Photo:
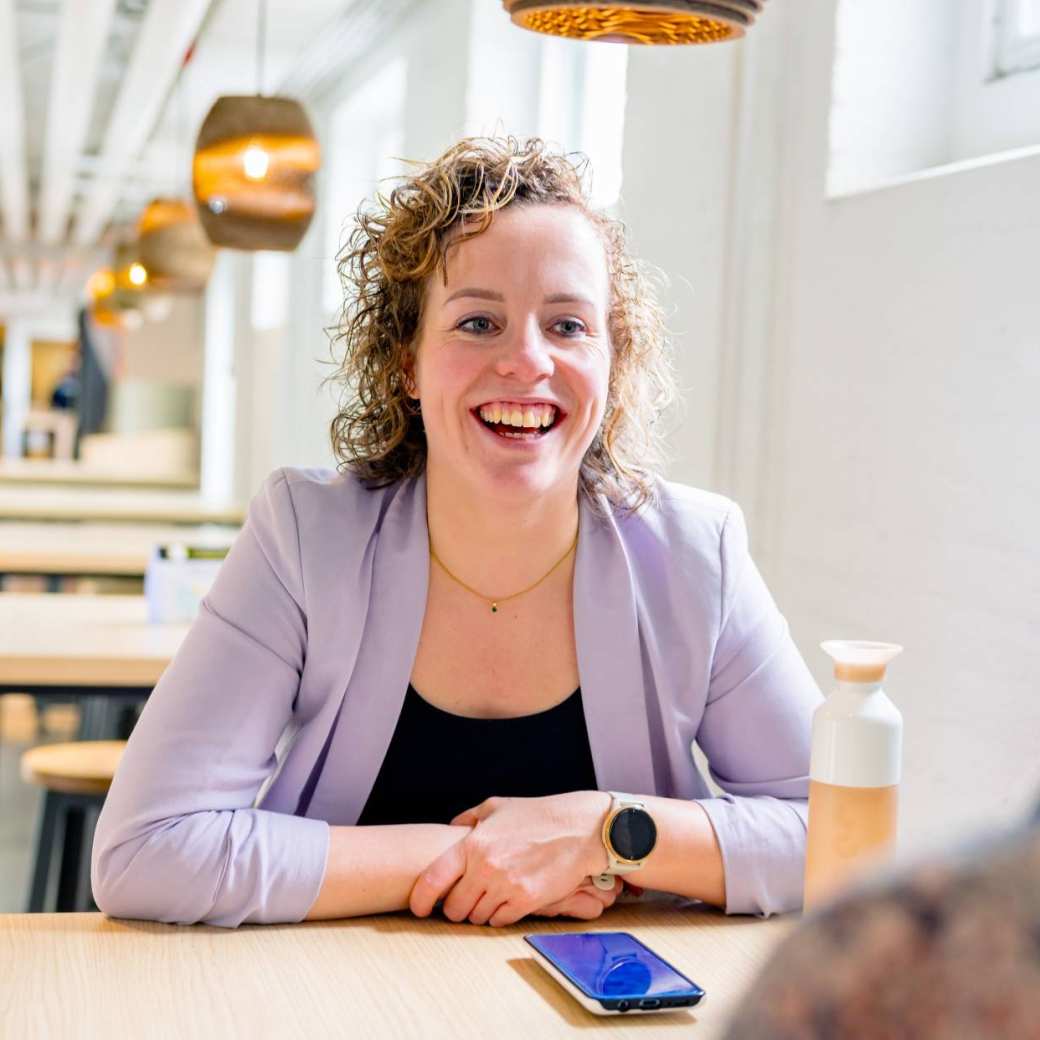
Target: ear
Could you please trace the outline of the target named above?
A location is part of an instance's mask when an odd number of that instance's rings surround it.
[[[403,383],[407,396],[413,399],[418,399],[419,395],[417,386],[415,380],[415,359],[413,354],[405,360],[402,367],[402,371]]]

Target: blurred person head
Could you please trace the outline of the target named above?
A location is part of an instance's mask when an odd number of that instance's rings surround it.
[[[1040,1037],[1040,812],[1014,830],[991,832],[865,882],[809,914],[781,944],[739,1006],[726,1034],[727,1040],[822,1040],[890,1037],[935,1040],[957,1037]]]
[[[661,415],[674,398],[674,383],[662,313],[648,269],[628,255],[623,224],[591,208],[583,180],[588,163],[550,152],[540,140],[465,138],[400,182],[388,196],[378,194],[373,207],[362,206],[338,264],[347,297],[339,332],[341,405],[330,431],[337,459],[374,487],[437,468],[475,492],[503,501],[575,486],[593,499],[600,493],[617,506],[634,509],[653,499],[653,481],[663,463]],[[488,423],[489,405],[510,401],[530,402],[544,426],[518,436]]]

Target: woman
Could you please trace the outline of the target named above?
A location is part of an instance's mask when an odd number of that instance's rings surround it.
[[[531,913],[596,918],[628,881],[741,911],[765,914],[800,906],[810,716],[820,695],[750,557],[741,509],[723,497],[658,479],[654,420],[670,389],[659,307],[625,248],[620,226],[589,208],[578,169],[534,140],[463,140],[360,216],[341,268],[351,292],[343,330],[345,404],[332,429],[343,472],[281,470],[267,480],[184,645],[143,711],[99,822],[93,860],[94,899],[110,915],[226,925],[347,916],[404,909],[426,916],[440,899],[450,920],[505,925]],[[696,738],[726,795],[712,798],[690,755]]]

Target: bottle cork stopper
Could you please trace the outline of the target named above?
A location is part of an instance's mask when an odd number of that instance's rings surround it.
[[[834,676],[841,681],[865,683],[880,682],[884,679],[887,663],[900,653],[903,648],[899,644],[859,640],[830,640],[820,644],[821,648],[834,660]]]
[[[883,680],[886,670],[884,665],[864,665],[836,662],[834,668],[834,674],[837,679],[850,682],[879,682]]]

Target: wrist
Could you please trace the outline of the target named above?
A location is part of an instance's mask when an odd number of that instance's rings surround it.
[[[584,875],[595,876],[604,872],[610,863],[602,836],[603,825],[611,808],[612,800],[610,792],[598,791],[583,792],[588,796],[586,800],[587,810],[583,817],[582,832],[584,837],[583,844],[583,855]]]

